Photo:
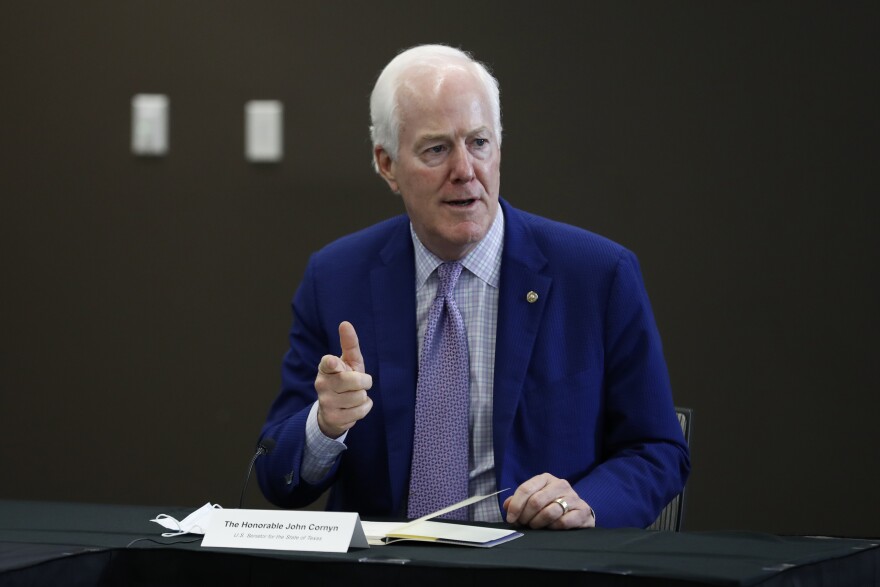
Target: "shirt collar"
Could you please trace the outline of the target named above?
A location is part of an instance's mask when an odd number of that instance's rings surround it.
[[[502,208],[498,205],[496,216],[486,236],[478,243],[476,247],[461,260],[463,267],[494,288],[498,288],[503,245],[504,223]],[[427,249],[419,239],[410,222],[410,229],[415,255],[416,290],[421,289],[434,271],[443,261]]]

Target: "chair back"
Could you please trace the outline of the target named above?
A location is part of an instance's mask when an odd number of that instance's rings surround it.
[[[656,520],[647,528],[651,530],[680,531],[684,515],[685,495],[685,488],[677,495],[673,499],[662,511]],[[686,443],[691,445],[691,435],[693,415],[693,409],[682,407],[676,407],[675,409]]]

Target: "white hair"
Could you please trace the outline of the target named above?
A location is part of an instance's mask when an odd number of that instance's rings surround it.
[[[374,153],[376,147],[382,147],[392,160],[397,159],[399,148],[400,121],[398,92],[404,81],[404,74],[415,67],[438,70],[451,63],[464,62],[471,68],[484,87],[489,100],[496,138],[500,147],[502,130],[499,85],[497,81],[483,64],[473,59],[469,53],[444,45],[418,45],[402,52],[389,62],[379,75],[370,98],[371,125],[370,130]],[[378,167],[374,154],[373,165],[378,173]]]

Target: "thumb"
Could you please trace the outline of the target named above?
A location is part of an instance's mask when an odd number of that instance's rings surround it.
[[[340,345],[342,350],[342,354],[341,359],[353,370],[361,373],[365,373],[365,367],[363,357],[360,350],[358,336],[352,324],[347,321],[343,321],[339,326]]]

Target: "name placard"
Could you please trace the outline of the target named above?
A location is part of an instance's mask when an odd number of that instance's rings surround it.
[[[210,524],[202,541],[202,547],[213,547],[328,552],[347,552],[349,547],[369,547],[358,513],[308,511],[233,509],[219,509],[214,511]]]

